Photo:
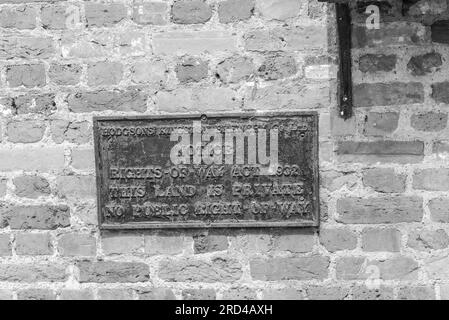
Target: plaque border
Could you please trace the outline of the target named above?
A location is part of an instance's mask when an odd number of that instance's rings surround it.
[[[182,114],[138,115],[98,116],[93,116],[94,147],[95,161],[97,201],[97,211],[98,225],[100,230],[129,230],[162,229],[190,229],[249,228],[277,228],[314,227],[318,228],[320,224],[320,191],[319,186],[320,182],[319,159],[319,116],[317,111],[266,111],[262,112],[235,112]],[[151,120],[171,120],[182,119],[201,120],[205,118],[209,119],[232,118],[243,119],[247,118],[270,117],[285,117],[287,116],[310,116],[314,118],[314,125],[313,132],[316,133],[312,143],[313,180],[312,184],[315,192],[313,201],[315,210],[312,212],[313,220],[285,221],[279,221],[271,222],[267,221],[225,222],[176,222],[172,223],[148,222],[143,222],[116,224],[109,224],[102,221],[101,209],[103,202],[99,193],[102,184],[100,154],[99,141],[100,143],[99,122],[104,121]]]

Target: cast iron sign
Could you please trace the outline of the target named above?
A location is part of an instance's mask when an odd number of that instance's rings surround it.
[[[316,113],[244,113],[201,116],[190,115],[134,117],[98,117],[94,119],[94,127],[99,219],[100,227],[106,229],[182,228],[213,227],[278,227],[319,226],[318,159],[318,119]]]

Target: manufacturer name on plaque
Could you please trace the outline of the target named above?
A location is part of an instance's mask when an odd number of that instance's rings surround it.
[[[130,118],[118,117],[103,117],[94,119],[95,146],[98,193],[99,224],[103,229],[222,227],[250,227],[317,226],[319,222],[318,175],[317,117],[316,113],[276,113],[272,114],[246,114],[213,116],[141,117]]]

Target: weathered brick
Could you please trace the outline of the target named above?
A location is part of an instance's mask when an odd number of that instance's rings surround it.
[[[105,255],[121,255],[119,254],[135,255],[141,253],[143,246],[143,237],[133,234],[121,233],[119,234],[113,233],[110,234],[102,235],[102,250]]]
[[[447,20],[440,20],[432,23],[431,28],[431,36],[432,42],[447,44],[449,43],[449,38],[447,32],[449,29],[449,21]]]
[[[316,25],[312,25],[308,26],[304,26],[276,28],[268,30],[256,30],[248,32],[244,36],[245,49],[249,51],[304,51],[316,49],[322,49],[327,47],[327,39],[325,27]]]
[[[12,121],[7,124],[7,130],[8,140],[15,143],[32,143],[40,141],[43,137],[45,132],[45,124],[39,121],[27,120],[23,120],[21,121]]]
[[[218,11],[219,21],[222,23],[230,23],[234,22],[243,21],[250,19],[253,14],[254,10],[254,0],[227,0],[219,3]]]
[[[341,286],[340,287],[330,286],[312,286],[307,289],[307,295],[310,300],[343,300],[347,298],[349,294],[349,288]]]
[[[302,290],[293,288],[286,288],[284,289],[265,289],[262,294],[263,300],[303,300],[304,298],[304,294]]]
[[[404,105],[415,104],[424,102],[424,88],[422,83],[416,82],[403,83],[401,82],[392,82],[388,83],[368,83],[358,84],[354,86],[354,105],[358,107],[386,106],[397,105]]]
[[[375,191],[385,193],[401,193],[405,191],[406,185],[406,178],[407,178],[405,174],[400,174],[396,173],[394,169],[390,168],[372,168],[374,169],[369,169],[363,172],[363,184],[368,187],[373,188]]]
[[[34,256],[45,255],[49,255],[53,254],[53,250],[49,233],[21,233],[16,235],[16,239],[15,241],[16,245],[15,250],[18,255],[27,255]]]
[[[265,232],[247,232],[246,234],[238,235],[231,238],[231,249],[247,256],[251,256],[256,255],[267,253],[271,250],[273,241],[273,237]]]
[[[380,273],[381,279],[386,280],[416,280],[418,277],[419,264],[412,258],[403,256],[397,256],[387,259],[381,259],[375,262],[375,265],[380,269]],[[368,266],[370,263],[368,261]]]
[[[165,92],[161,91],[157,93],[155,103],[158,110],[165,112],[191,112],[195,111],[199,112],[214,111],[231,111],[239,109],[242,101],[236,97],[236,92],[229,88],[210,88],[208,89],[199,89],[192,91],[185,89],[177,89],[171,92]]]
[[[92,291],[88,289],[82,290],[71,290],[67,289],[62,291],[60,295],[60,300],[92,300],[94,299]]]
[[[58,30],[70,28],[74,27],[78,24],[81,24],[81,17],[80,8],[72,3],[68,6],[64,4],[57,4],[53,3],[48,5],[44,5],[41,10],[41,16],[42,28],[50,30]],[[76,9],[78,12],[74,13]],[[72,20],[69,19],[72,18]]]
[[[0,59],[15,59],[19,58],[28,59],[43,59],[50,58],[55,54],[55,50],[52,38],[34,37],[6,37],[4,36],[0,38]]]
[[[72,159],[71,164],[73,168],[81,170],[85,170],[85,169],[89,170],[93,169],[95,164],[94,157],[94,151],[91,149],[83,149],[77,148],[72,150],[71,157]]]
[[[334,79],[336,76],[336,70],[335,66],[331,65],[313,65],[309,66],[304,67],[304,77],[308,79],[315,80],[325,80]]]
[[[417,76],[422,76],[433,73],[439,70],[442,65],[442,59],[441,54],[436,52],[433,52],[422,55],[419,55],[412,57],[407,65],[407,68],[412,75]]]
[[[188,32],[174,31],[155,34],[153,36],[153,49],[155,54],[160,55],[182,55],[186,54],[193,55],[198,55],[207,52],[211,54],[215,54],[221,52],[235,52],[237,49],[237,39],[235,35],[225,31],[200,31]]]
[[[293,0],[256,0],[256,8],[259,13],[266,19],[271,20],[279,20],[281,21],[296,17],[301,12],[302,6],[301,2]]]
[[[0,10],[0,27],[5,28],[30,29],[34,29],[36,27],[36,23],[37,13],[35,8],[30,6],[19,6],[15,7],[5,7]]]
[[[321,185],[326,189],[333,192],[341,189],[345,188],[349,190],[353,189],[357,186],[358,180],[354,172],[343,172],[331,170],[329,171],[325,171],[321,173],[320,180]]]
[[[210,6],[203,0],[176,0],[173,5],[171,13],[172,15],[172,22],[180,24],[191,24],[204,23],[210,20],[212,16],[212,10]]]
[[[415,171],[413,178],[413,188],[418,190],[441,191],[445,191],[449,190],[449,169],[443,169],[433,168],[431,169],[424,169]]]
[[[91,176],[59,176],[56,180],[57,189],[60,196],[66,198],[91,198],[95,197],[96,192],[95,187],[95,177]]]
[[[382,141],[369,142],[347,141],[338,142],[336,151],[339,161],[344,162],[363,162],[374,163],[381,162],[404,163],[414,163],[422,161],[424,154],[424,143],[420,141],[394,141],[384,140]]]
[[[110,32],[106,33],[99,31],[100,32],[90,34],[89,36],[79,36],[74,39],[73,37],[73,33],[69,32],[62,34],[61,45],[60,43],[62,56],[65,58],[101,58],[108,56],[112,53],[111,45],[114,41],[114,35]]]
[[[6,68],[6,78],[7,84],[11,87],[18,87],[23,86],[28,88],[37,87],[42,87],[46,85],[46,79],[45,68],[43,64],[29,64],[27,65],[11,65]]]
[[[284,78],[295,75],[297,72],[296,60],[293,56],[284,54],[276,54],[274,55],[270,55],[266,57],[262,64],[258,69],[258,73],[263,79],[268,80],[275,80]]]
[[[139,289],[137,292],[140,301],[141,300],[175,300],[175,296],[172,290],[173,289],[167,288],[158,287],[156,288],[147,288]]]
[[[415,22],[410,22],[394,21],[396,22],[382,23],[382,27],[378,29],[370,29],[366,28],[365,24],[361,25],[357,25],[353,27],[352,38],[353,48],[371,47],[376,47],[380,46],[387,47],[396,47],[402,45],[416,45],[425,44],[428,40],[427,34],[425,28],[421,23]]]
[[[18,291],[17,296],[18,300],[56,300],[56,295],[53,290],[49,289],[26,289]]]
[[[319,236],[321,244],[330,252],[334,252],[342,250],[352,250],[356,248],[357,242],[357,238],[354,232],[347,228],[325,228],[320,230],[320,234]]]
[[[431,214],[431,217],[432,221],[445,223],[449,221],[449,198],[437,198],[430,200],[430,201],[428,206]]]
[[[8,234],[0,234],[0,257],[9,256],[13,255],[12,254],[11,247],[11,236]]]
[[[159,60],[155,61],[150,61],[152,62],[142,61],[136,62],[131,68],[131,79],[134,83],[150,85],[156,90],[164,87],[167,81],[168,75],[168,69],[167,65],[162,61]]]
[[[325,17],[326,13],[325,14],[327,7],[328,4],[316,1],[312,1],[308,3],[306,12],[308,17],[314,20],[319,20]]]
[[[292,253],[302,253],[311,252],[315,244],[315,239],[314,232],[310,230],[303,230],[305,231],[298,230],[286,232],[275,237],[273,243],[273,251],[288,251]]]
[[[432,132],[436,132],[441,131],[447,127],[448,119],[448,114],[444,113],[432,112],[428,112],[426,113],[421,113],[413,114],[411,118],[411,126],[416,130],[421,131]]]
[[[208,77],[208,62],[201,59],[192,57],[189,57],[184,59],[176,66],[175,70],[178,80],[182,83],[194,82],[198,82]]]
[[[129,56],[135,57],[136,56],[142,56],[151,55],[152,52],[149,44],[149,40],[148,36],[144,33],[139,31],[129,31],[127,30],[121,33],[120,33],[115,37],[115,41],[114,46],[117,47],[119,52],[122,57]]]
[[[209,283],[220,282],[231,282],[238,281],[242,275],[242,266],[235,258],[214,257],[211,261],[207,261],[189,258],[190,259],[180,258],[173,258],[162,260],[159,265],[159,278],[169,282],[205,282]]]
[[[447,248],[449,245],[449,238],[447,234],[443,229],[433,230],[423,229],[418,230],[413,230],[409,235],[408,239],[407,246],[414,249],[422,251],[431,250],[438,250]]]
[[[39,263],[33,262],[35,263],[26,263],[14,264],[4,263],[0,264],[0,281],[19,282],[27,283],[40,282],[64,282],[67,278],[66,269],[63,265],[55,264],[57,263],[45,264]]]
[[[270,281],[287,280],[302,280],[323,279],[328,276],[329,258],[318,255],[313,255],[313,256],[293,258],[282,258],[260,259],[254,259],[250,261],[250,265],[251,275],[254,280]]]
[[[214,289],[186,289],[182,291],[182,294],[183,300],[215,300],[216,298],[216,293]]]
[[[252,87],[248,87],[246,95],[244,100],[246,109],[262,111],[267,110],[297,110],[299,106],[302,109],[314,109],[327,108],[330,102],[329,98],[330,90],[328,83],[317,83],[304,85],[300,85],[295,82],[291,83],[288,80],[286,83],[279,85],[271,85],[259,88],[256,90]]]
[[[23,95],[8,99],[6,103],[9,108],[14,115],[27,114],[40,114],[49,115],[55,112],[57,108],[56,109],[55,95],[50,93],[51,94],[31,94]]]
[[[149,272],[149,266],[143,263],[137,262],[125,262],[103,261],[91,262],[93,261],[82,261],[77,263],[80,273],[79,281],[82,283],[90,282],[101,283],[132,283],[148,281],[150,277]]]
[[[401,241],[401,234],[398,229],[390,228],[379,229],[377,228],[365,228],[362,233],[362,250],[369,252],[374,252],[383,251],[398,252],[400,251]]]
[[[36,170],[45,171],[62,169],[64,166],[64,150],[61,148],[55,148],[52,147],[48,148],[34,148],[20,149],[16,148],[5,150],[0,150],[0,170],[3,171],[26,170]]]
[[[449,143],[441,141],[435,141],[433,144],[432,148],[432,152],[439,160],[443,159],[448,159],[449,157]]]
[[[13,183],[15,187],[15,194],[20,197],[31,198],[35,199],[41,196],[48,196],[51,192],[50,185],[48,181],[44,178],[40,176],[25,175],[23,176],[18,176],[13,179]]]
[[[220,62],[217,66],[216,74],[215,76],[222,81],[226,83],[236,83],[243,80],[247,80],[255,72],[253,63],[251,59],[246,57],[240,56],[233,56]]]
[[[96,241],[94,237],[90,235],[86,234],[79,234],[71,233],[62,235],[58,240],[58,250],[61,256],[95,256],[96,252]]]
[[[127,15],[127,9],[123,3],[110,3],[106,4],[96,3],[91,3],[87,2],[89,3],[85,3],[85,11],[87,26],[90,27],[103,27],[112,26],[126,19]]]
[[[371,260],[367,261],[364,257],[342,257],[337,259],[336,269],[337,279],[354,280],[373,279],[372,277],[378,278],[384,280],[417,280],[419,265],[414,259],[407,257],[398,255],[390,258],[375,260]]]
[[[146,235],[144,239],[145,249],[145,253],[151,255],[174,255],[182,253],[185,248],[191,244],[193,240],[189,242],[187,237],[180,235],[169,233],[162,233],[164,234],[150,235]]]
[[[132,19],[135,23],[145,25],[163,25],[167,24],[168,8],[167,3],[159,2],[148,2],[140,0],[133,2],[133,10]]]
[[[115,300],[113,301],[120,300],[133,300],[133,298],[131,290],[123,289],[99,289],[98,292],[98,299],[101,300]]]
[[[395,112],[387,112],[383,113],[371,112],[365,117],[365,121],[363,131],[364,134],[370,136],[381,136],[390,134],[394,132],[398,127],[399,118],[399,114]]]
[[[338,216],[337,220],[344,223],[365,224],[393,223],[406,222],[421,222],[423,215],[423,209],[422,198],[414,196],[379,196],[381,197],[369,198],[361,198],[353,197],[337,200],[337,208]]]
[[[438,15],[444,13],[448,8],[447,4],[445,0],[436,0],[432,1],[405,1],[403,5],[403,10],[404,14],[412,16],[431,15]]]
[[[81,77],[82,67],[77,64],[51,64],[49,70],[48,74],[49,74],[50,81],[57,85],[75,85],[79,83]]]
[[[73,143],[81,144],[86,143],[90,141],[92,137],[91,130],[91,126],[88,121],[76,122],[72,122],[64,120],[51,120],[51,133],[53,141],[57,143],[62,143],[66,141]]]
[[[449,82],[438,82],[440,83],[435,83],[431,85],[432,91],[431,96],[436,102],[441,103],[449,104]]]
[[[337,258],[336,265],[336,273],[337,279],[358,280],[366,278],[364,267],[365,259],[364,257],[357,257],[351,256],[353,257],[343,257]]]
[[[399,288],[398,295],[398,299],[401,300],[435,300],[435,289],[431,286],[406,286],[408,287],[403,287]]]
[[[242,103],[241,99],[238,98],[236,92],[229,88],[212,88],[208,89],[201,89],[193,91],[193,96],[194,106],[196,106],[198,110],[211,111],[229,111],[236,110],[240,108]]]
[[[359,70],[365,73],[388,72],[392,71],[395,69],[397,61],[397,56],[394,54],[387,55],[383,54],[365,54],[359,58]]]
[[[445,254],[442,256],[437,256],[431,257],[424,262],[424,268],[427,272],[428,278],[432,280],[446,280],[446,282],[449,278],[449,271],[447,267],[447,266],[449,262],[449,257]]]
[[[77,113],[112,110],[117,111],[133,111],[142,112],[146,110],[146,95],[139,90],[130,89],[128,90],[116,90],[108,91],[104,90],[87,92],[80,92],[69,95],[68,100],[69,110]]]
[[[380,286],[379,288],[368,288],[367,286],[361,285],[363,286],[355,286],[352,290],[352,299],[355,300],[392,300],[394,297],[393,287]]]
[[[229,245],[227,236],[226,235],[205,232],[201,233],[193,235],[194,245],[194,252],[197,254],[219,251],[223,251],[227,249]]]
[[[34,206],[13,206],[4,210],[3,215],[7,219],[9,226],[13,229],[43,229],[41,230],[55,229],[61,227],[68,227],[70,224],[70,210],[66,205],[53,206],[38,205]]]
[[[237,287],[235,288],[231,288],[227,290],[224,291],[222,295],[222,300],[256,300],[257,298],[256,292],[252,289],[247,287]]]
[[[121,80],[123,76],[123,65],[118,62],[111,62],[106,61],[102,62],[97,62],[89,64],[87,70],[87,77],[89,86],[115,85],[117,85]]]

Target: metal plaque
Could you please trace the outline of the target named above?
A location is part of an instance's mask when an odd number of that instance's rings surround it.
[[[246,113],[199,116],[189,115],[129,117],[94,117],[94,128],[99,224],[102,229],[191,228],[226,227],[278,227],[319,226],[318,153],[318,117],[316,113],[290,113]]]

